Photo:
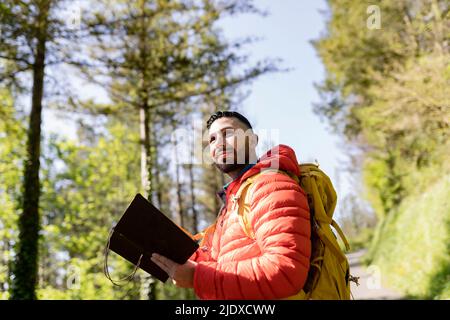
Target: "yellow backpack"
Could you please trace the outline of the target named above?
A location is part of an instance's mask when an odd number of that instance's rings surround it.
[[[357,278],[350,275],[349,264],[345,255],[341,249],[331,228],[332,225],[343,241],[347,250],[349,250],[349,244],[339,226],[332,218],[336,204],[337,196],[330,179],[316,164],[305,163],[299,165],[301,173],[299,177],[284,171],[273,169],[267,169],[245,180],[232,200],[241,225],[247,236],[254,238],[254,234],[250,224],[247,219],[247,214],[250,208],[249,201],[250,192],[247,192],[257,177],[262,174],[274,173],[281,173],[289,176],[295,180],[307,194],[311,219],[311,251],[310,268],[306,282],[302,290],[297,294],[287,298],[295,300],[304,299],[337,300],[350,300],[350,281],[357,282]]]

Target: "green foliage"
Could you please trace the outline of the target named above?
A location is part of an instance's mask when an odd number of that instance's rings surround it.
[[[367,248],[370,244],[374,236],[374,229],[375,228],[372,227],[368,228],[364,228],[360,230],[358,234],[352,237],[349,237],[348,240],[350,247],[351,252],[353,252],[357,251],[361,249]],[[344,246],[341,248],[344,249]]]
[[[131,299],[139,297],[139,289],[132,283],[118,290],[106,278],[102,273],[103,261],[103,253],[110,227],[117,221],[132,198],[139,191],[139,164],[138,133],[119,123],[110,122],[107,132],[97,137],[95,144],[90,146],[81,143],[84,141],[72,141],[52,136],[49,143],[46,162],[42,204],[43,218],[43,236],[45,240],[41,246],[42,263],[49,261],[48,265],[41,265],[40,284],[38,292],[39,297],[46,299],[62,298],[67,299]],[[111,272],[116,279],[131,272],[133,266],[112,254],[110,260]],[[79,287],[68,285],[70,277],[79,279]],[[58,168],[53,165],[59,163]]]
[[[85,140],[68,140],[54,135],[49,138],[45,148],[46,157],[43,163],[43,195],[41,203],[43,215],[42,239],[40,249],[40,265],[38,295],[38,299],[141,299],[149,282],[145,280],[149,275],[139,269],[133,281],[121,287],[114,286],[103,274],[104,250],[110,229],[118,220],[129,203],[137,192],[141,192],[138,131],[116,121],[109,121],[106,126],[107,130],[100,134],[92,134],[88,124],[84,124],[79,133]],[[119,279],[131,273],[135,267],[116,254],[110,251],[108,261],[112,279]],[[170,283],[163,287],[158,285],[159,299],[195,299],[192,290],[179,289]]]
[[[25,119],[13,120],[14,109],[9,97],[0,92],[1,100],[0,117],[10,119],[0,127],[0,200],[2,205],[0,243],[5,262],[0,269],[0,293],[5,299],[11,278],[11,257],[23,256],[15,265],[21,266],[13,279],[17,283],[14,298],[35,298],[35,270],[38,263],[38,297],[45,299],[92,299],[117,298],[134,299],[145,296],[144,286],[153,286],[161,289],[161,297],[194,299],[193,290],[180,290],[172,285],[165,286],[151,284],[143,272],[136,273],[136,282],[119,289],[111,286],[101,273],[103,248],[110,228],[120,216],[133,195],[139,190],[154,200],[170,215],[172,205],[170,163],[163,153],[171,131],[184,124],[180,119],[196,113],[204,102],[226,108],[234,103],[238,87],[266,72],[275,71],[272,61],[262,61],[250,67],[246,56],[237,53],[250,39],[227,42],[216,25],[220,17],[245,12],[257,12],[251,1],[132,1],[92,1],[88,10],[83,12],[80,29],[71,27],[60,15],[72,3],[63,0],[23,1],[7,0],[0,3],[0,81],[25,98],[32,91],[32,113],[28,135],[30,142],[28,162],[24,152],[25,130],[21,127]],[[46,104],[60,109],[107,116],[107,128],[94,128],[81,122],[77,140],[66,140],[57,135],[40,139],[43,87],[45,87]],[[59,65],[68,63],[79,68],[90,83],[100,85],[109,95],[109,101],[101,104],[91,100],[83,101],[65,86],[67,69],[59,69]],[[111,270],[116,275],[128,274],[133,266],[111,254]],[[20,195],[23,199],[20,233],[22,241],[17,241],[16,217]],[[191,182],[190,207],[191,216],[202,203],[196,204],[194,178]],[[58,86],[48,84],[48,74],[57,78]],[[20,245],[13,251],[12,243],[26,243],[26,251]],[[80,279],[79,287],[71,285],[73,279]],[[141,136],[137,133],[138,119],[141,123]],[[28,71],[34,72],[32,77],[21,76]],[[25,181],[20,175],[25,163]],[[24,193],[16,188],[25,184]],[[186,200],[189,196],[180,188]],[[36,254],[39,245],[39,262]],[[148,183],[145,191],[140,188]]]
[[[391,151],[385,158],[373,157],[367,159],[364,174],[366,183],[369,189],[367,196],[372,202],[378,214],[378,218],[381,219],[400,203],[403,196],[403,185],[402,180],[403,178],[399,171],[397,162],[399,158],[394,156]]]
[[[375,214],[368,204],[360,199],[355,195],[348,195],[340,202],[342,215],[339,216],[339,224],[346,238],[350,245],[350,250],[355,251],[368,246],[373,237],[373,233],[377,220]],[[346,251],[344,243],[340,242],[341,250]]]
[[[27,142],[26,153],[23,159],[23,173],[22,190],[18,223],[19,236],[15,244],[15,253],[11,283],[11,299],[36,299],[35,289],[37,279],[38,251],[40,224],[39,201],[41,188],[40,179],[40,169],[42,102],[44,94],[44,85],[47,81],[46,70],[49,66],[68,61],[65,51],[72,43],[74,32],[67,30],[67,23],[60,18],[59,12],[69,1],[56,0],[24,1],[4,0],[0,9],[0,74],[0,83],[14,90],[15,94],[30,91],[31,105],[26,138]],[[23,76],[25,72],[31,72],[31,75]]]
[[[0,262],[0,299],[6,299],[10,296],[8,290],[10,286],[10,270],[14,252],[13,245],[17,240],[17,222],[15,213],[19,202],[20,197],[21,167],[22,167],[21,160],[25,153],[25,147],[23,141],[25,134],[25,128],[23,127],[20,115],[15,112],[13,99],[8,90],[4,89],[0,89]]]
[[[431,0],[421,1],[380,1],[376,4],[380,10],[380,29],[369,29],[366,24],[369,15],[366,10],[371,3],[365,1],[329,0],[330,12],[326,34],[314,43],[325,65],[327,73],[325,81],[317,86],[322,99],[315,109],[318,114],[327,119],[335,131],[342,135],[348,142],[362,151],[362,175],[365,186],[364,196],[369,201],[377,214],[378,224],[372,239],[369,257],[383,269],[387,282],[415,296],[439,298],[448,297],[448,262],[449,252],[447,247],[449,231],[447,225],[449,188],[448,190],[450,123],[450,102],[448,92],[450,85],[450,54],[448,44],[450,33],[448,1]]]
[[[450,208],[448,201],[450,194],[450,174],[446,173],[437,182],[423,189],[418,190],[412,195],[404,200],[396,213],[390,216],[388,223],[384,223],[379,240],[369,253],[370,263],[380,266],[384,282],[401,290],[411,296],[432,299],[449,299],[450,255],[449,245],[450,241]]]
[[[31,92],[32,104],[28,133],[22,126],[26,120],[17,118],[9,93],[0,92],[0,174],[0,244],[4,260],[0,270],[0,295],[6,299],[11,279],[11,258],[16,256],[13,298],[35,299],[35,276],[38,272],[38,297],[45,299],[134,299],[145,296],[142,286],[152,285],[143,273],[137,272],[136,281],[120,289],[111,286],[101,273],[102,253],[109,229],[119,217],[133,195],[140,190],[170,214],[172,204],[170,162],[163,154],[171,131],[185,124],[180,120],[199,111],[204,104],[227,108],[239,100],[237,88],[264,73],[277,70],[273,61],[264,60],[250,67],[247,56],[238,53],[239,49],[253,40],[226,41],[217,25],[220,18],[244,12],[258,13],[250,0],[209,1],[98,0],[89,3],[89,10],[84,10],[80,28],[72,28],[62,13],[73,4],[64,0],[25,1],[5,0],[0,5],[0,81],[25,100]],[[77,140],[67,140],[57,135],[41,137],[42,98],[45,92],[45,106],[55,106],[59,109],[107,116],[106,128],[80,124]],[[76,66],[90,83],[100,85],[108,94],[109,101],[99,104],[92,100],[82,101],[66,85],[72,78],[66,79],[66,72]],[[195,199],[196,181],[190,176],[191,197],[181,188],[181,196],[190,201],[191,222],[207,217],[193,214],[204,204]],[[172,285],[161,288],[161,297],[194,299],[193,290],[180,290]],[[111,269],[115,275],[129,274],[133,267],[112,254]],[[211,208],[211,192],[210,188],[203,197]],[[17,211],[21,211],[19,223],[19,240],[17,240]],[[49,82],[49,75],[56,78],[57,86]],[[138,119],[141,123],[141,136],[137,133]],[[24,140],[30,140],[25,156]],[[61,64],[72,67],[60,70]],[[147,191],[140,188],[148,182]],[[217,209],[217,201],[211,210]]]

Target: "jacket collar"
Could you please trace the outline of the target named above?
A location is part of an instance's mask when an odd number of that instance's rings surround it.
[[[226,201],[226,195],[227,189],[230,185],[232,183],[238,180],[250,169],[256,165],[256,163],[249,163],[251,164],[247,164],[239,173],[236,178],[231,181],[227,183],[223,186],[223,189],[218,192],[217,193],[218,197],[223,201],[224,204]]]
[[[264,155],[259,158],[256,164],[250,164],[243,168],[237,177],[233,180],[225,185],[217,194],[222,201],[226,203],[227,192],[229,195],[234,190],[236,185],[240,185],[240,182],[260,172],[264,169],[272,168],[286,171],[299,176],[300,172],[296,155],[293,149],[286,145],[280,144],[267,151]]]

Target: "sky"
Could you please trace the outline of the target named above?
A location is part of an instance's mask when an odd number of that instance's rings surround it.
[[[249,36],[263,38],[245,49],[253,62],[266,58],[282,58],[281,67],[293,69],[286,73],[274,73],[264,75],[257,79],[248,87],[251,91],[249,97],[242,102],[241,111],[249,119],[257,132],[279,133],[271,138],[279,143],[288,145],[293,148],[300,162],[313,162],[317,160],[320,166],[330,177],[334,184],[338,194],[338,199],[343,199],[350,189],[349,180],[346,173],[339,169],[346,158],[339,145],[340,141],[336,135],[332,134],[326,122],[321,122],[318,116],[313,111],[313,104],[320,101],[313,83],[320,83],[325,77],[324,68],[310,40],[317,39],[325,32],[325,16],[320,12],[328,9],[325,0],[256,0],[255,5],[269,13],[266,17],[248,14],[223,19],[220,25],[226,38],[233,39]],[[55,116],[51,111],[45,111],[44,116],[44,125],[46,130],[73,135],[75,129]],[[262,154],[267,146],[262,135],[258,149],[258,155]],[[339,200],[335,215],[340,216]],[[89,95],[97,94],[91,91]]]

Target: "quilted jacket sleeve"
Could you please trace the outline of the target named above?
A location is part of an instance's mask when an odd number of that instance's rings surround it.
[[[208,250],[203,250],[203,247],[199,247],[189,259],[196,262],[209,261],[213,260],[211,256],[210,255]]]
[[[221,263],[210,261],[198,262],[194,276],[194,291],[202,299],[281,299],[295,294],[300,291],[306,280],[309,267],[309,260],[311,251],[309,210],[305,193],[291,178],[279,173],[271,175],[262,175],[254,183],[251,198],[251,208],[249,219],[255,233],[255,237],[261,252],[259,256],[246,260]]]

